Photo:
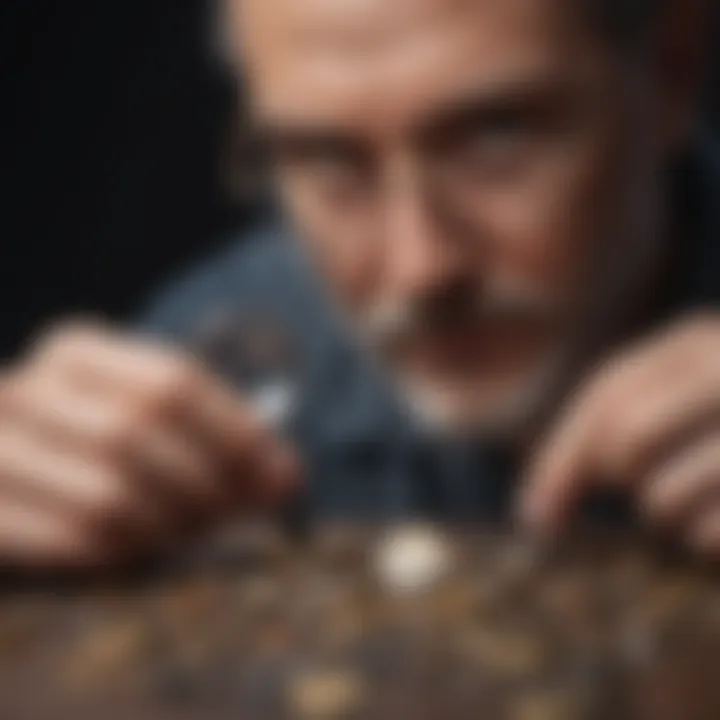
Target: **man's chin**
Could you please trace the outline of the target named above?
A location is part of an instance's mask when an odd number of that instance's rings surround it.
[[[541,368],[519,377],[496,379],[443,380],[435,378],[399,378],[399,386],[401,399],[412,421],[424,432],[435,435],[467,437],[510,442],[523,436],[546,405],[556,385],[558,367],[555,363],[547,363]]]

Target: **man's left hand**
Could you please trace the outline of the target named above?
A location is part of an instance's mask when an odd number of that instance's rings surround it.
[[[561,528],[587,489],[600,486],[625,489],[636,499],[641,515],[656,526],[670,530],[698,551],[720,556],[720,315],[707,314],[686,319],[606,363],[574,394],[558,425],[534,458],[520,501],[521,516],[531,527],[548,532]]]

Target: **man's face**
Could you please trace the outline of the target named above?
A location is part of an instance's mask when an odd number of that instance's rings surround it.
[[[620,315],[651,253],[647,241],[654,233],[660,139],[654,135],[652,84],[582,17],[573,0],[232,0],[232,15],[260,129],[274,162],[285,205],[336,296],[366,342],[387,362],[409,401],[428,422],[447,427],[497,431],[515,427],[541,405],[587,339],[587,330],[601,333],[600,323]]]

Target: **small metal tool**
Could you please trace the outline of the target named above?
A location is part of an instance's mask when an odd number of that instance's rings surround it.
[[[262,420],[282,435],[288,433],[295,419],[300,398],[301,366],[295,344],[286,328],[278,318],[268,313],[251,314],[226,312],[208,319],[201,329],[194,348],[200,358],[242,390]],[[280,521],[288,537],[295,541],[306,540],[310,533],[310,510],[307,492],[302,488],[284,503],[280,511]]]

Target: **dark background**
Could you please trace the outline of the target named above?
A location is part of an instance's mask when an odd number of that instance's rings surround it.
[[[220,160],[233,123],[234,87],[210,51],[212,32],[209,0],[0,0],[0,46],[5,54],[4,104],[0,122],[0,358],[12,355],[29,333],[47,318],[70,311],[96,310],[122,320],[132,315],[156,284],[222,242],[233,229],[253,221],[251,208],[231,199],[223,184]]]
[[[211,52],[211,16],[204,0],[103,0],[42,2],[35,0],[1,0],[0,45],[8,50],[4,109],[0,115],[0,355],[8,356],[40,321],[61,312],[93,310],[121,318],[131,315],[158,282],[222,241],[234,227],[247,221],[247,211],[223,193],[219,163],[233,120],[234,88]]]

